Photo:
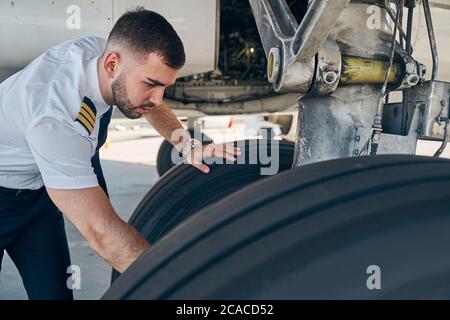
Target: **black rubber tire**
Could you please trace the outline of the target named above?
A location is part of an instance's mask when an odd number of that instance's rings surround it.
[[[274,140],[274,146],[278,151],[272,149],[271,143],[266,140],[243,140],[234,143],[242,150],[241,160],[245,158],[245,164],[210,164],[210,174],[205,174],[189,165],[181,164],[174,167],[161,178],[144,197],[135,210],[129,221],[152,245],[178,225],[199,210],[214,202],[223,198],[254,182],[269,177],[261,174],[261,168],[266,167],[259,157],[250,162],[249,154],[259,155],[260,146],[267,146],[270,152],[279,152],[278,166],[279,172],[290,169],[292,165],[295,143],[288,141],[282,141]],[[113,270],[112,282],[118,277],[118,273]]]
[[[450,241],[450,161],[436,158],[409,156],[378,156],[335,160],[304,166],[258,182],[200,211],[141,256],[114,284],[104,295],[103,299],[259,299],[348,298],[364,299],[381,298],[450,298],[450,256],[448,252]],[[366,284],[368,278],[367,269],[369,265],[379,265],[381,272],[381,290],[369,290]]]
[[[205,174],[187,164],[179,164],[162,177],[143,198],[135,210],[129,221],[150,243],[154,243],[183,221],[202,208],[231,194],[256,181],[269,177],[261,174],[261,168],[265,167],[258,158],[257,163],[251,164],[246,160],[244,164],[210,164],[210,174]],[[276,141],[279,149],[279,173],[291,168],[292,164],[295,144],[289,141]],[[243,140],[234,143],[240,147],[246,159],[249,157],[249,153],[258,153],[260,143],[270,147],[270,143],[266,140],[253,140],[253,142]]]
[[[159,176],[162,176],[173,167],[177,164],[172,161],[171,155],[174,147],[171,143],[164,139],[159,148],[156,161],[156,165],[157,171]],[[207,145],[213,143],[213,140],[205,134],[202,133],[202,141],[204,145]],[[192,137],[194,137],[194,129],[188,129]]]

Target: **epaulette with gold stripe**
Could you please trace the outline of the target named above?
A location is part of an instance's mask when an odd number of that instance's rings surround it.
[[[79,122],[88,132],[90,136],[93,133],[95,125],[96,119],[96,109],[94,104],[88,97],[84,97],[83,100],[80,110],[75,120],[75,121]]]

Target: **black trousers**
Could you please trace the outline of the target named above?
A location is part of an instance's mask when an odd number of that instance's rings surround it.
[[[44,187],[38,190],[17,190],[0,187],[0,268],[5,249],[18,269],[29,299],[34,300],[73,300],[73,292],[67,287],[67,280],[72,275],[66,272],[71,264],[68,245],[64,225],[63,216],[50,199]],[[99,149],[105,143],[107,136],[107,128],[111,118],[112,108],[101,119],[98,145],[96,154],[92,159],[92,164],[100,185],[108,196],[108,192],[99,159]]]

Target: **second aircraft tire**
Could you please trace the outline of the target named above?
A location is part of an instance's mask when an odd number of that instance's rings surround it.
[[[105,294],[104,299],[318,299],[429,298],[450,298],[450,257],[448,250],[450,237],[450,160],[411,156],[379,156],[335,160],[309,165],[288,171],[256,183],[203,209],[159,242],[132,265]]]

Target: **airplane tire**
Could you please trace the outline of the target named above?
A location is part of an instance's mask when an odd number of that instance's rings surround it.
[[[351,158],[327,161],[296,168],[253,184],[199,211],[140,257],[113,285],[104,295],[104,299],[320,299],[357,299],[450,298],[450,256],[448,252],[450,234],[450,161],[427,157],[390,155],[384,156]]]
[[[250,160],[250,154],[255,155],[267,153],[259,146],[266,146],[272,153],[279,149],[278,171],[281,172],[290,169],[292,165],[295,143],[288,141],[271,140],[277,144],[271,145],[268,140],[243,140],[234,143],[241,148],[242,154],[238,160],[238,164],[210,164],[210,173],[206,174],[187,164],[178,164],[164,175],[143,198],[135,210],[129,221],[152,245],[178,225],[199,210],[214,202],[219,200],[251,183],[269,177],[261,174],[261,169],[267,167],[261,157]],[[112,282],[118,277],[118,273],[113,270]]]

